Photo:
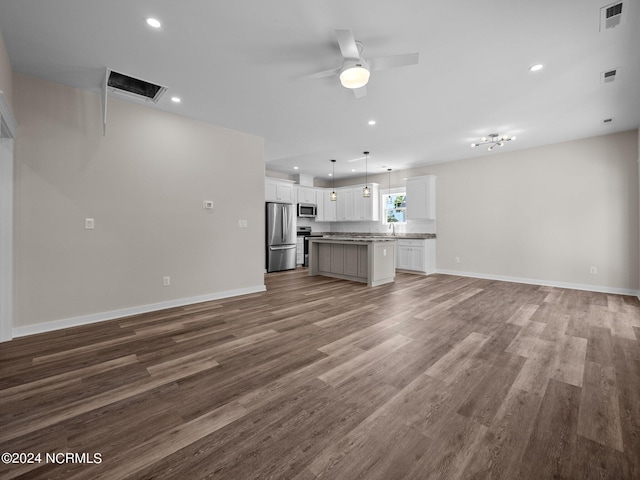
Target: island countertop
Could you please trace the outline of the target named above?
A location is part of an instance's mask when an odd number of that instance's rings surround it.
[[[359,242],[363,243],[372,242],[392,242],[397,239],[394,237],[360,236],[354,236],[332,235],[326,236],[319,238],[315,238],[314,240],[332,241],[345,242]]]
[[[354,237],[360,239],[386,239],[390,240],[405,239],[436,239],[436,233],[396,233],[395,235],[391,234],[377,233],[344,232],[323,232],[323,238],[329,238],[327,239],[336,238],[345,239]]]

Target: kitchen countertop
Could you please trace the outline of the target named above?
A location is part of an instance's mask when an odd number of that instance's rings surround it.
[[[360,236],[352,235],[354,236],[334,235],[326,235],[319,238],[313,238],[309,240],[314,241],[324,241],[347,242],[392,242],[396,240],[396,237],[386,236]]]
[[[347,232],[323,232],[323,238],[330,239],[334,238],[337,239],[347,240],[350,238],[357,238],[362,241],[372,237],[379,240],[377,241],[385,241],[400,239],[435,239],[437,234],[429,233],[398,233],[394,235],[389,234],[373,233]]]

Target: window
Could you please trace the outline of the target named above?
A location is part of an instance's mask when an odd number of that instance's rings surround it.
[[[383,223],[388,224],[393,223],[402,224],[406,223],[406,192],[399,193],[383,194],[383,200],[384,212]]]

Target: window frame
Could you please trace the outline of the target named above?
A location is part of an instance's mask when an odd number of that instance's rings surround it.
[[[399,195],[403,195],[405,198],[405,204],[406,202],[406,188],[399,187],[401,188],[394,188],[383,190],[380,195],[381,209],[382,214],[381,219],[382,224],[387,226],[391,224],[400,225],[407,225],[406,209],[406,205],[405,207],[394,208],[394,210],[402,210],[406,213],[404,214],[405,222],[387,222],[387,211],[386,202],[387,198]]]

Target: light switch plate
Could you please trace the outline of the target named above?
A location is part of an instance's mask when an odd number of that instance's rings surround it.
[[[94,229],[95,227],[95,220],[92,218],[85,218],[85,229]]]
[[[213,209],[213,201],[208,200],[204,200],[203,203],[203,208],[208,209]]]
[[[239,219],[238,222],[238,227],[241,228],[246,228],[248,227],[248,223],[247,220],[243,219]]]

